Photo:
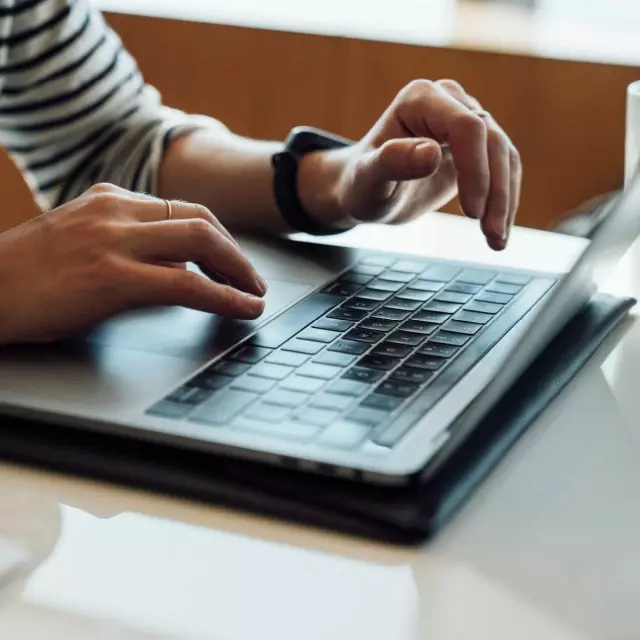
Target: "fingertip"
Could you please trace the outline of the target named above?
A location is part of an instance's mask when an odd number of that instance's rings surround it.
[[[442,157],[442,152],[440,146],[434,141],[428,140],[424,140],[414,146],[412,156],[412,161],[420,167],[420,168],[434,172],[440,164]]]
[[[265,308],[265,302],[262,298],[249,294],[244,293],[243,296],[243,308],[245,319],[255,319],[261,316]]]

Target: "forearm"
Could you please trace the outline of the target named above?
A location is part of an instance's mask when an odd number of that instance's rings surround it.
[[[256,141],[238,136],[220,126],[196,131],[176,138],[170,144],[161,163],[158,181],[158,195],[163,198],[198,202],[208,207],[224,225],[232,230],[273,234],[292,232],[278,211],[273,192],[273,170],[271,162],[272,155],[282,149],[282,143]],[[303,206],[314,218],[332,225],[340,216],[334,188],[339,173],[340,161],[336,154],[319,153],[306,156],[300,164],[298,187]]]

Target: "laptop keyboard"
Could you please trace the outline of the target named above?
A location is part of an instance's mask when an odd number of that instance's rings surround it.
[[[149,414],[182,420],[341,449],[358,449],[368,442],[387,449],[392,449],[431,408],[513,327],[553,284],[552,280],[483,270],[376,255],[363,259],[320,292],[310,295],[260,329],[256,334],[148,410]]]

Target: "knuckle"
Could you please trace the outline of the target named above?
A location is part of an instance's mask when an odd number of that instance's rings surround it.
[[[408,83],[400,93],[401,97],[412,101],[415,100],[419,100],[433,91],[435,84],[433,81],[426,79],[415,79]]]
[[[105,193],[114,193],[119,189],[115,185],[105,182],[101,182],[103,183],[98,183],[92,186],[88,189],[86,193],[94,195]]]
[[[446,79],[437,80],[436,84],[437,84],[445,89],[454,93],[465,93],[463,86],[457,81],[453,79],[446,78]]]
[[[128,271],[125,262],[115,254],[105,251],[100,252],[95,252],[91,259],[90,269],[91,280],[96,286],[104,288],[108,290],[111,286],[121,283],[127,276]]]
[[[482,118],[469,111],[465,111],[456,115],[452,126],[459,131],[463,135],[468,135],[470,136],[479,135],[486,131],[486,126]]]
[[[205,220],[200,218],[195,218],[188,221],[188,225],[189,231],[196,240],[209,240],[212,234],[212,228],[210,224]]]

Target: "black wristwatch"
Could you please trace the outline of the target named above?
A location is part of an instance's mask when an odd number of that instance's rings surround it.
[[[286,138],[284,149],[272,157],[272,163],[274,170],[274,193],[276,202],[284,219],[293,230],[315,235],[331,235],[341,233],[342,230],[327,227],[312,219],[304,209],[298,193],[298,167],[299,161],[305,154],[315,151],[341,148],[351,145],[352,141],[320,130],[308,127],[295,127]]]

